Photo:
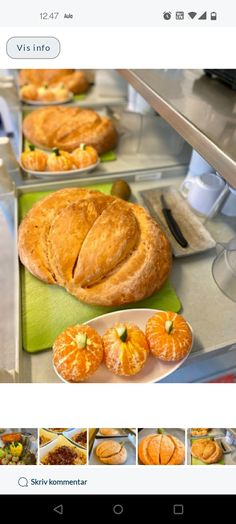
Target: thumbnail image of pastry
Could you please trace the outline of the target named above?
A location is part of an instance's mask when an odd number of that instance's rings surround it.
[[[138,452],[139,464],[151,466],[183,465],[185,462],[185,429],[169,428],[166,429],[162,428],[156,428],[154,429],[142,429],[138,430]]]
[[[37,464],[38,444],[38,433],[36,429],[27,428],[19,429],[20,428],[7,429],[1,428],[0,437],[0,465],[33,465]]]
[[[188,449],[188,464],[191,465],[236,465],[236,430],[232,428],[208,428],[207,430],[204,428],[190,428],[187,433]],[[207,433],[203,434],[204,429]]]
[[[136,465],[136,429],[112,428],[105,428],[95,429],[89,429],[89,464],[92,465]]]
[[[87,461],[87,428],[81,428],[65,429],[61,432],[55,433],[57,432],[44,428],[39,429],[40,449],[40,465],[86,465]]]

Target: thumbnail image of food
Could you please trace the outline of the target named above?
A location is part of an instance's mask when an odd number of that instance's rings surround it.
[[[87,428],[74,428],[70,429],[60,428],[40,428],[39,433],[39,442],[40,446],[39,455],[40,464],[45,465],[87,465]]]
[[[188,464],[191,465],[236,465],[236,428],[192,428],[187,431],[188,451]]]
[[[130,428],[93,428],[89,430],[89,465],[136,465],[136,429]]]
[[[38,444],[38,432],[36,429],[26,428],[14,428],[8,429],[0,428],[0,465],[33,465],[37,464]]]
[[[156,466],[183,465],[185,462],[185,429],[169,428],[156,428],[154,429],[138,429],[138,457],[140,465]]]

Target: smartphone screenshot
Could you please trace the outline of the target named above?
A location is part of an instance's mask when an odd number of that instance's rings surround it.
[[[236,85],[235,42],[236,9],[229,0],[183,2],[150,0],[112,4],[106,0],[85,2],[50,0],[37,6],[10,0],[1,8],[0,29],[0,457],[0,501],[4,510],[10,507],[13,515],[24,516],[27,509],[55,522],[72,518],[79,510],[94,518],[103,516],[105,523],[154,514],[169,522],[188,522],[194,511],[197,518],[219,516],[235,505],[236,485],[236,321]]]

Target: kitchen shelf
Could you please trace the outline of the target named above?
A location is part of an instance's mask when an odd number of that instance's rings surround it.
[[[211,78],[201,70],[129,70],[119,69],[119,73],[141,94],[152,107],[157,112],[201,155],[213,166],[232,187],[236,188],[236,92],[217,79]]]

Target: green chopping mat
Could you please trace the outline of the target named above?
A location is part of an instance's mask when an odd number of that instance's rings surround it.
[[[69,326],[78,323],[82,323],[101,315],[118,309],[117,307],[92,306],[80,302],[74,297],[58,286],[46,284],[35,278],[23,267],[21,267],[21,297],[22,319],[23,348],[27,351],[32,353],[51,348],[55,339],[59,333]],[[134,304],[130,304],[119,309],[141,308],[147,308],[169,310],[177,312],[181,309],[181,304],[174,290],[168,280],[162,288],[162,289],[149,298]],[[35,202],[52,192],[37,192],[22,195],[19,200],[20,221]],[[107,194],[110,194],[111,184],[99,184],[89,186],[89,188],[100,190]]]
[[[207,464],[203,462],[199,459],[195,458],[196,457],[191,456],[191,461],[192,465],[209,466],[213,464]],[[218,462],[217,461],[216,465],[224,465],[224,458],[223,458]],[[191,441],[191,446],[192,444],[193,443],[195,439],[194,439],[192,440]],[[208,440],[212,440],[214,439],[210,439]]]

